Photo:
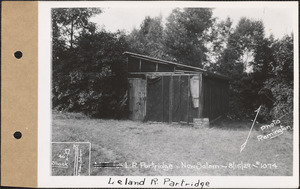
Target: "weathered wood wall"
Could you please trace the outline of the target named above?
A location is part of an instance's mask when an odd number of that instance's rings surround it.
[[[203,77],[203,117],[209,117],[211,121],[212,120],[222,115],[228,111],[229,93],[229,86],[228,81],[209,77]]]
[[[129,118],[132,120],[143,120],[146,114],[146,101],[147,97],[146,88],[146,81],[145,79],[137,78],[133,78],[129,79]]]
[[[200,77],[202,82],[199,85],[200,90],[199,107],[194,108],[190,88],[190,78],[196,74],[178,74],[174,75],[161,75],[154,78],[141,79],[143,78],[135,79],[130,79],[130,90],[129,94],[134,94],[130,96],[130,111],[137,115],[132,114],[131,119],[138,120],[145,120],[163,122],[182,122],[191,123],[194,118],[202,118],[207,117],[212,120],[224,114],[228,109],[228,83],[225,81],[207,77]],[[140,99],[144,96],[146,97],[145,102]],[[138,110],[138,108],[146,108],[146,110]]]
[[[132,53],[128,53],[128,77],[130,86],[129,89],[129,104],[130,118],[134,120],[146,120],[164,122],[182,122],[191,123],[194,118],[209,118],[211,121],[228,111],[228,98],[229,100],[228,84],[229,78],[218,74],[208,72],[200,68],[193,67],[172,62],[165,61],[149,57]],[[199,106],[194,108],[190,87],[190,79],[194,76],[196,76],[200,82],[198,82],[199,94]]]

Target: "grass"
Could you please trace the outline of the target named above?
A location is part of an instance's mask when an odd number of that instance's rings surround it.
[[[287,129],[282,135],[272,139],[261,141],[257,141],[257,136],[262,134],[260,130],[253,130],[253,131],[244,150],[240,154],[240,148],[247,138],[251,122],[243,122],[221,121],[208,128],[196,128],[175,123],[171,124],[159,123],[149,123],[135,122],[128,120],[115,120],[91,119],[81,114],[71,113],[63,113],[53,112],[52,135],[52,141],[57,142],[91,142],[91,162],[117,162],[123,165],[125,162],[130,165],[135,162],[139,165],[135,168],[98,168],[91,166],[91,175],[121,176],[125,175],[138,176],[178,176],[223,176],[227,175],[236,176],[288,176],[292,175],[293,148],[292,131]],[[148,164],[153,163],[157,165],[172,165],[174,169],[152,168],[140,167],[142,161]],[[228,167],[233,164],[241,164],[250,163],[250,168],[243,169]],[[198,169],[194,166],[198,164],[216,165],[215,167]],[[261,168],[261,164],[271,164],[271,167]],[[184,168],[184,164],[190,166]]]

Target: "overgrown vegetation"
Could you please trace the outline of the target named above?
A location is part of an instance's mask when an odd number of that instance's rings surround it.
[[[80,27],[78,28],[70,26],[70,21],[66,23],[53,20],[53,28],[58,28],[54,30],[54,34],[59,33],[60,38],[54,38],[53,49],[53,69],[52,96],[53,107],[58,110],[82,112],[97,117],[107,117],[117,113],[118,105],[120,101],[126,93],[126,66],[125,57],[121,54],[128,48],[123,34],[119,33],[110,33],[103,31],[96,31],[94,25],[88,22],[88,18],[93,15],[102,12],[91,9],[78,9],[78,11],[69,13],[71,9],[54,9],[52,15],[65,15],[74,14],[73,18],[63,17],[65,19],[74,19],[75,24],[78,18],[85,18]],[[65,34],[61,33],[65,28],[79,34],[76,36],[69,33]],[[67,34],[71,35],[67,39],[60,36],[67,36]],[[85,30],[78,31],[83,28]],[[89,14],[84,13],[89,12]]]
[[[111,33],[97,28],[96,24],[89,21],[92,16],[102,13],[102,10],[93,8],[73,8],[71,9],[53,9],[52,13],[53,33],[53,53],[52,60],[53,76],[52,81],[53,107],[58,110],[82,112],[91,115],[101,117],[115,116],[119,114],[119,104],[126,93],[127,88],[126,79],[126,58],[121,54],[125,51],[130,51],[185,64],[201,67],[213,72],[219,72],[232,78],[230,82],[230,118],[239,119],[253,117],[254,111],[259,105],[263,105],[261,121],[265,121],[285,116],[288,120],[292,121],[293,104],[293,35],[287,35],[280,39],[276,39],[272,36],[266,37],[264,32],[265,28],[262,21],[243,18],[238,22],[237,26],[233,27],[231,19],[221,20],[213,17],[213,10],[206,8],[194,8],[174,9],[164,26],[161,17],[152,18],[147,16],[140,26],[127,35],[121,32]]]

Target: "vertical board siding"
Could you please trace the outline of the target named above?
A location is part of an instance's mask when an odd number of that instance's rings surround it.
[[[133,112],[135,102],[134,93],[135,93],[133,85],[134,85],[133,82],[133,80],[131,79],[128,80],[129,86],[129,102],[130,100],[129,107],[129,117],[132,121],[133,120],[133,116],[134,110]]]
[[[157,77],[159,78],[152,79],[148,78],[147,81],[147,97],[146,110],[147,108],[146,120],[153,121],[162,121],[163,103],[163,98],[161,98],[162,84],[162,77]]]
[[[186,109],[187,105],[188,101],[187,102],[188,96],[188,87],[187,89],[188,84],[188,80],[187,76],[182,76],[181,79],[181,84],[180,86],[181,94],[180,115],[180,121],[188,122],[187,121],[187,107]]]
[[[203,85],[202,78],[202,74],[199,74],[199,89],[198,104],[198,113],[197,117],[200,118],[204,117],[203,116]]]
[[[180,88],[181,90],[180,83],[181,76],[173,76],[173,100],[172,119],[173,122],[180,122],[180,107],[181,97],[181,93]]]
[[[143,79],[147,84],[146,90],[147,98],[145,110],[137,113],[142,115],[146,111],[146,116],[145,120],[164,122],[178,122],[182,121],[187,123],[193,121],[193,118],[201,117],[203,118],[207,117],[212,120],[224,114],[228,109],[228,81],[225,81],[205,76],[200,77],[200,82],[202,79],[202,83],[199,83],[199,107],[194,107],[193,104],[191,95],[189,79],[190,75],[164,75],[159,77]],[[129,93],[134,95],[130,95],[130,102],[129,107],[131,111],[135,111],[133,105],[139,102],[138,98],[139,94],[136,90],[143,90],[143,83],[135,80],[129,81],[131,86],[136,85],[139,87],[130,87]],[[131,119],[139,119],[139,115],[135,117],[131,117]],[[137,99],[134,97],[137,96]]]
[[[129,113],[130,119],[135,120],[144,120],[146,113],[146,80],[137,78],[133,78],[135,79],[129,79],[129,98],[131,103],[129,105]]]
[[[188,76],[188,81],[187,96],[187,124],[189,124],[190,110],[190,76]]]
[[[169,120],[169,88],[170,80],[170,76],[164,76],[163,79],[163,107],[164,105],[163,109],[163,113],[164,117],[163,118],[163,122],[168,122]]]
[[[164,122],[164,76],[162,76],[161,79],[161,96],[160,94],[162,101],[162,105],[161,103],[162,108],[161,115],[162,116],[161,121]]]
[[[173,112],[174,106],[173,108],[174,97],[173,82],[173,78],[175,77],[171,76],[170,75],[169,90],[169,109],[168,114],[169,112],[169,118],[168,122],[171,123],[172,123],[173,119]]]
[[[203,77],[203,104],[204,108],[203,117],[209,117],[210,121],[222,115],[227,112],[228,108],[228,81],[224,81],[217,79],[207,77]]]

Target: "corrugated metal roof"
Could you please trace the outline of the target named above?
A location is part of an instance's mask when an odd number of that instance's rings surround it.
[[[180,67],[182,68],[191,69],[197,72],[201,72],[205,73],[210,76],[227,80],[230,80],[230,78],[224,75],[217,73],[213,73],[201,68],[196,67],[182,64],[170,61],[168,61],[143,55],[130,52],[124,52],[125,55],[137,58],[146,60],[151,61],[158,63],[164,64],[173,65],[180,68]]]

